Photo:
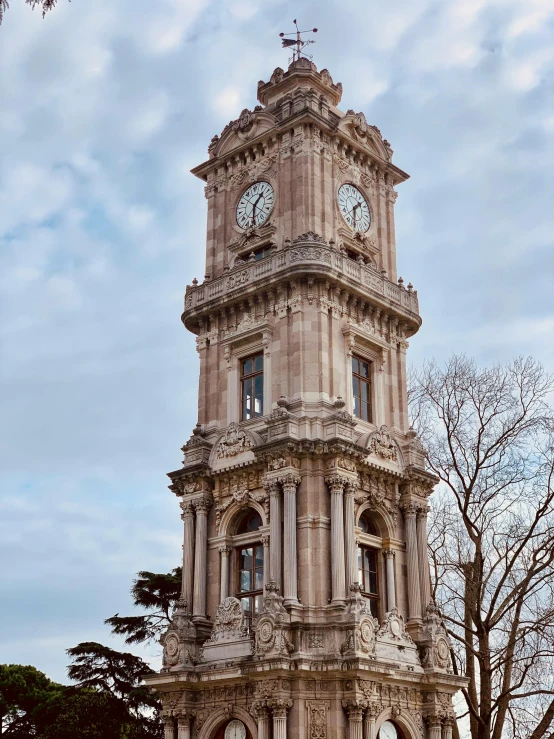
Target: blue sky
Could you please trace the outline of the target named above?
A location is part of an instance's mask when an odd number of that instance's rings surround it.
[[[208,141],[245,107],[254,107],[257,82],[288,62],[277,37],[297,16],[302,27],[319,27],[313,60],[344,85],[342,108],[362,111],[393,145],[395,163],[413,177],[400,187],[396,210],[399,273],[418,289],[424,325],[408,351],[412,363],[462,350],[484,363],[532,353],[554,372],[553,234],[554,208],[553,6],[551,0],[431,0],[293,2],[241,0],[62,0],[45,21],[20,0],[13,0],[0,29],[0,360],[2,424],[0,430],[0,662],[32,663],[56,680],[65,680],[65,649],[87,639],[122,647],[102,623],[107,616],[130,613],[129,586],[137,569],[167,570],[180,563],[182,522],[164,473],[180,466],[182,445],[196,422],[197,360],[193,339],[179,323],[185,285],[203,274],[205,203],[202,185],[188,171],[206,158]],[[156,666],[160,651],[155,646],[140,652]]]

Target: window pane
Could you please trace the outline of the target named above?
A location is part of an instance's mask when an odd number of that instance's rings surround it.
[[[356,357],[352,357],[352,369],[353,373],[359,374],[359,363],[357,358]]]
[[[358,378],[354,376],[353,379],[353,393],[356,399],[360,396],[360,389],[359,387],[360,383]]]
[[[372,594],[377,594],[377,580],[376,573],[372,572],[370,572],[369,577],[369,586],[367,592],[374,593]]]
[[[253,393],[253,380],[254,379],[250,378],[243,381],[243,399],[245,399],[251,397]]]
[[[261,612],[263,607],[263,596],[259,595],[255,597],[255,613],[257,614]]]
[[[258,590],[263,588],[263,569],[259,568],[258,567],[255,571],[255,585],[254,589]]]
[[[252,590],[252,575],[251,571],[247,570],[242,570],[240,573],[240,592],[247,592]]]
[[[255,561],[256,559],[255,566],[258,567],[262,567],[263,569],[263,546],[256,546],[255,551]]]
[[[368,378],[369,378],[369,366],[368,362],[360,361],[360,373],[363,377]]]
[[[360,400],[356,397],[354,397],[353,412],[356,417],[361,417],[360,404]]]
[[[254,359],[254,363],[255,365],[254,369],[256,372],[264,370],[263,369],[263,354],[259,354],[261,355],[257,355]]]
[[[262,396],[263,394],[263,374],[259,374],[254,377],[254,394],[257,396]]]
[[[378,603],[376,599],[370,599],[370,609],[371,613],[374,618],[378,618]]]
[[[240,560],[239,569],[252,569],[252,548],[246,548],[241,550],[240,555]]]
[[[257,396],[259,397],[255,397],[254,402],[254,416],[261,416],[263,413],[263,397]]]
[[[251,598],[247,597],[248,598],[241,598],[240,600],[242,609],[245,615],[251,615]]]
[[[364,420],[369,421],[370,419],[370,408],[369,404],[365,403],[362,403],[360,417]]]
[[[250,358],[243,361],[243,368],[242,372],[243,376],[252,373],[252,359]]]
[[[362,401],[366,402],[367,404],[369,401],[369,383],[363,382],[361,384],[361,395]]]

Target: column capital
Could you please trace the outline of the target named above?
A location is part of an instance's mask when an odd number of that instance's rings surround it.
[[[425,722],[427,723],[429,727],[439,727],[442,722],[442,718],[440,714],[429,714],[424,717]]]
[[[268,546],[270,542],[270,538],[269,535],[265,535],[261,537],[261,541],[263,546]]]
[[[228,556],[232,550],[232,548],[226,545],[225,546],[221,546],[219,547],[219,551],[222,555],[223,556]]]
[[[192,717],[190,712],[184,711],[179,711],[176,715],[178,727],[181,728],[190,727],[190,722]]]
[[[299,475],[292,473],[288,473],[277,477],[277,480],[281,485],[284,491],[289,490],[295,491],[301,481],[301,477]]]
[[[325,477],[325,481],[329,487],[332,493],[343,493],[345,487],[351,480],[345,476],[335,474]]]
[[[375,720],[381,712],[383,708],[379,704],[375,703],[368,703],[366,715],[372,720]]]
[[[386,548],[382,550],[387,559],[393,559],[395,556],[396,550],[395,550],[391,548]]]
[[[419,507],[412,501],[402,504],[400,507],[404,514],[404,518],[411,518],[415,519]]]
[[[275,699],[267,702],[268,707],[271,708],[272,714],[274,718],[286,718],[288,710],[292,707],[293,703],[292,699]]]
[[[197,515],[202,514],[207,514],[213,503],[213,497],[210,495],[204,495],[200,497],[193,500],[192,503],[196,511]]]
[[[346,711],[350,721],[362,721],[363,711],[368,705],[367,701],[363,700],[342,700],[342,706]]]
[[[430,510],[429,506],[425,505],[419,505],[421,506],[417,506],[416,514],[418,520],[427,519],[428,514]]]
[[[266,700],[257,700],[252,703],[250,710],[251,715],[256,719],[268,717],[269,713],[268,705]]]
[[[192,501],[188,500],[182,500],[179,505],[182,511],[181,518],[183,521],[187,517],[194,517],[194,507]]]
[[[279,495],[280,491],[279,483],[277,478],[270,478],[268,479],[264,479],[263,486],[266,491],[269,495]]]

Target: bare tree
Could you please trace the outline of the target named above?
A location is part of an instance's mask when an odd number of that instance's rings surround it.
[[[548,402],[554,384],[541,365],[531,359],[518,359],[505,366],[481,369],[464,356],[455,356],[442,368],[432,361],[413,374],[410,401],[414,425],[428,450],[428,464],[441,481],[432,506],[430,530],[430,551],[434,596],[443,613],[452,642],[455,671],[470,678],[464,694],[472,739],[538,739],[554,737],[554,413]]]
[[[57,0],[25,0],[25,3],[31,6],[32,10],[38,5],[42,10],[42,14],[44,18],[47,12],[55,7]],[[2,23],[4,12],[9,8],[9,4],[8,0],[0,0],[0,24]]]

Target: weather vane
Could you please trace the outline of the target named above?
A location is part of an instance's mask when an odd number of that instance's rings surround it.
[[[282,40],[282,47],[285,48],[297,47],[293,51],[293,56],[292,61],[294,62],[302,56],[312,59],[312,56],[303,52],[303,48],[308,45],[315,43],[315,40],[303,40],[300,34],[307,33],[315,33],[319,30],[316,28],[304,31],[298,29],[297,21],[295,18],[293,22],[296,28],[296,32],[286,33],[280,33],[279,35]],[[297,38],[284,38],[287,36],[294,36]]]

